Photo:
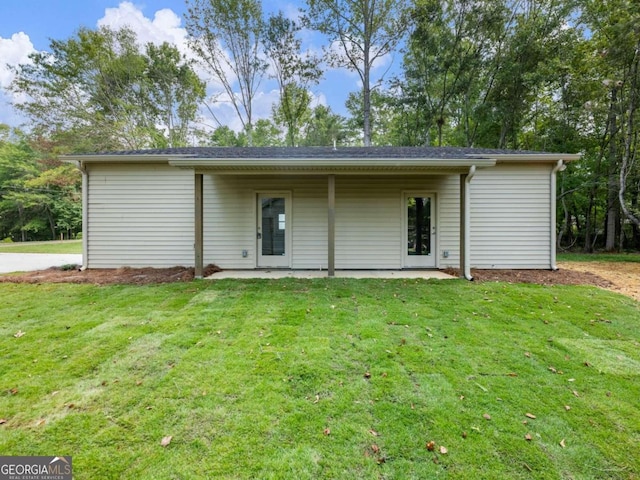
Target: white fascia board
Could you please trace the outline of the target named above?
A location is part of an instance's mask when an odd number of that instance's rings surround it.
[[[544,153],[530,153],[524,154],[495,154],[490,156],[498,163],[508,163],[506,162],[523,163],[556,162],[562,159],[565,163],[580,160],[582,156],[581,154]],[[486,158],[487,154],[483,155],[469,154],[467,158]]]
[[[413,169],[438,168],[448,169],[453,168],[468,168],[475,164],[478,168],[495,166],[496,159],[478,158],[444,159],[440,158],[314,158],[303,157],[300,158],[173,158],[169,160],[169,165],[180,168],[197,168],[215,170],[237,170],[255,169],[259,170],[272,169],[292,169],[300,171],[308,170],[346,169],[360,169],[369,167],[373,169],[404,169],[409,170]]]

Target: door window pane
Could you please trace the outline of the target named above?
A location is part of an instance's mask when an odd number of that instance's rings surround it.
[[[285,255],[285,199],[281,197],[263,197],[261,201],[262,251],[262,255]]]
[[[428,197],[408,197],[407,206],[407,225],[408,229],[407,234],[408,241],[407,250],[408,255],[431,255],[431,199]]]

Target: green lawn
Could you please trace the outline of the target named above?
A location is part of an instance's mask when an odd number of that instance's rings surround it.
[[[640,479],[640,303],[596,288],[414,280],[289,280],[205,281],[154,286],[28,285],[0,284],[0,420],[0,451],[4,455],[72,455],[75,479],[255,478],[260,479],[444,479]],[[161,447],[161,439],[172,436],[169,445]],[[424,448],[432,440],[434,452]]]
[[[67,240],[63,241],[31,242],[0,243],[0,253],[36,253],[59,254],[82,254],[82,240]]]

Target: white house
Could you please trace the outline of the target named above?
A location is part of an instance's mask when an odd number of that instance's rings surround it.
[[[226,148],[220,147],[130,151],[68,156],[64,159],[76,162],[83,174],[83,214],[84,268],[195,266],[199,277],[205,264],[213,263],[224,269],[254,269],[269,268],[326,270],[331,277],[336,269],[439,269],[458,266],[469,280],[471,268],[555,269],[556,175],[567,162],[577,160],[579,155],[481,149],[419,147],[263,148]]]

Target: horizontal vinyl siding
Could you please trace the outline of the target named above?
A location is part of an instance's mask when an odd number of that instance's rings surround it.
[[[252,176],[210,175],[204,174],[204,263],[214,263],[224,269],[253,269],[256,264],[256,192],[290,192],[292,200],[292,218],[288,221],[292,228],[292,269],[327,269],[327,176]],[[437,241],[440,246],[438,256],[443,248],[450,251],[449,263],[455,264],[459,248],[459,226],[458,176],[404,177],[382,177],[344,176],[336,175],[336,268],[345,269],[402,268],[402,214],[402,192],[436,192],[438,226]],[[242,250],[247,250],[247,258],[242,257]]]
[[[193,172],[180,170],[168,166],[156,165],[97,165],[90,167],[88,179],[88,258],[87,267],[92,268],[115,268],[124,266],[139,267],[168,267],[180,265],[193,265],[194,259],[193,243],[194,239],[194,204],[193,195],[194,189]]]
[[[494,168],[478,171],[471,182],[471,266],[475,268],[550,268],[550,177],[551,167],[547,165],[499,165]]]

